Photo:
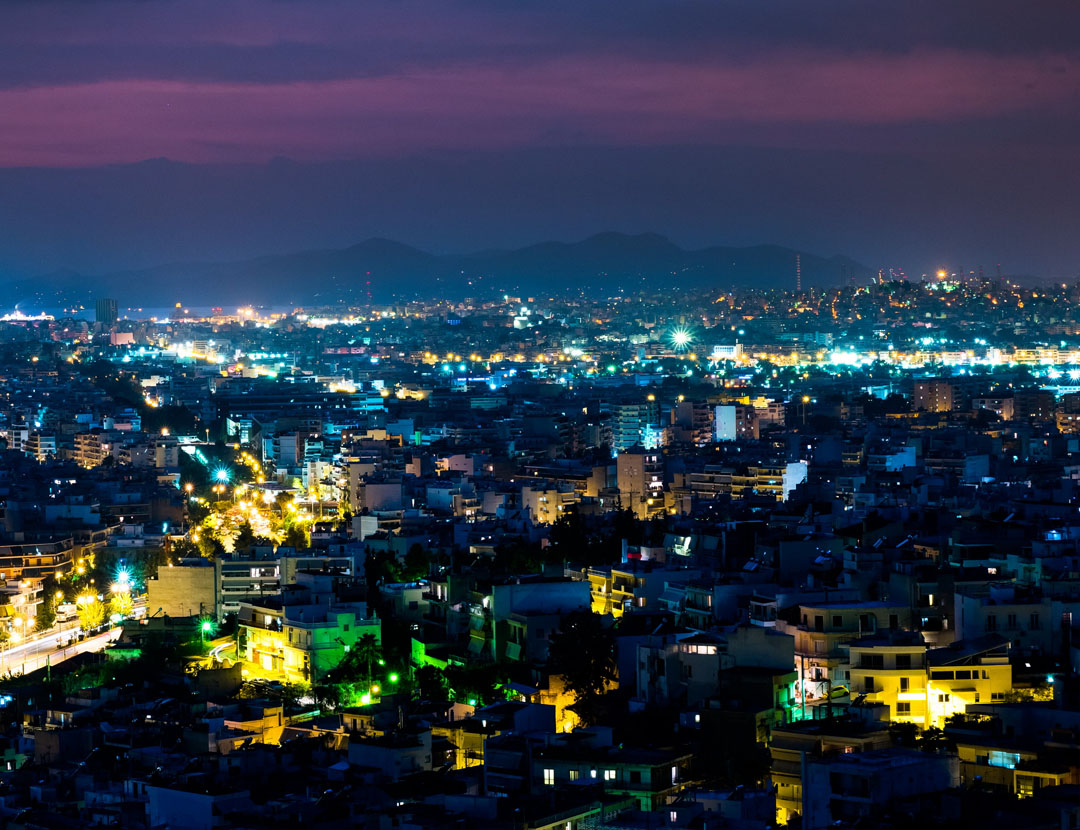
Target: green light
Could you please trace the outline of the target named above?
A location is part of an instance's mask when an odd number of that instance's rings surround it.
[[[388,677],[388,681],[394,684],[398,683],[399,679],[399,675],[396,673],[391,673]]]
[[[379,659],[378,661],[378,665],[383,666],[387,665],[386,664],[384,659]]]
[[[478,701],[474,698],[470,698],[467,703],[472,706],[476,706]]]
[[[208,633],[212,631],[213,625],[211,621],[207,620],[202,623],[201,628],[204,633]]]
[[[366,705],[370,704],[372,699],[370,694],[366,693],[361,696],[361,704]]]

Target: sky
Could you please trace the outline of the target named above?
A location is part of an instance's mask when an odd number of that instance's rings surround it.
[[[1053,277],[1080,275],[1076,227],[1080,218],[1080,5],[1071,0],[934,0],[821,0],[618,0],[6,0],[0,4],[0,278],[70,268],[90,273],[181,260],[234,259],[306,248],[345,246],[371,236],[389,236],[432,251],[459,251],[579,238],[604,230],[660,232],[682,245],[779,243],[827,255],[843,252],[877,268],[988,268]]]

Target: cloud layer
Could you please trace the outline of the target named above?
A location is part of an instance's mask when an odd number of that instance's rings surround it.
[[[676,143],[824,147],[878,146],[883,137],[864,128],[889,128],[891,144],[943,141],[959,127],[1028,139],[1080,111],[1077,47],[1044,17],[1056,12],[1059,25],[1078,17],[1069,5],[1043,4],[1043,14],[1011,15],[1003,2],[954,3],[945,11],[916,0],[901,4],[711,3],[552,3],[350,2],[297,0],[28,2],[18,0],[0,6],[0,166],[73,166],[128,162],[160,156],[191,162],[260,162],[282,154],[302,160],[358,158],[444,150],[478,150],[573,145],[650,146]]]

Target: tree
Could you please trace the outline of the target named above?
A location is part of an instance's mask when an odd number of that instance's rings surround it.
[[[479,705],[485,705],[499,699],[498,689],[508,681],[505,669],[497,664],[487,663],[462,666],[450,665],[443,671],[443,677],[448,686],[453,700]]]
[[[501,543],[496,546],[494,556],[494,564],[501,571],[509,574],[538,573],[542,570],[543,557],[539,545],[520,539],[512,539]]]
[[[91,594],[85,594],[80,597],[83,601],[78,604],[78,614],[81,628],[87,632],[97,628],[103,624],[105,619],[105,608],[104,604]]]
[[[365,682],[370,683],[373,678],[373,667],[382,657],[381,643],[373,634],[365,634],[357,640],[353,648],[358,663],[365,667]]]
[[[617,679],[614,632],[603,617],[586,610],[572,612],[565,617],[559,631],[551,637],[548,664],[551,671],[562,676],[567,687],[575,696],[575,709],[584,722],[589,723],[594,720],[599,699],[605,692],[609,684]]]
[[[109,611],[110,617],[115,614],[125,618],[131,616],[134,608],[133,600],[130,592],[125,591],[112,595],[109,602]]]
[[[421,579],[428,575],[430,564],[430,556],[420,544],[415,544],[410,547],[403,560],[402,579],[406,581],[413,581]]]
[[[171,543],[170,555],[178,560],[186,558],[195,558],[200,556],[201,552],[198,545],[186,538]],[[155,576],[157,573],[150,573],[148,569],[148,576]]]
[[[286,546],[292,547],[299,551],[310,548],[310,538],[308,533],[301,524],[291,524],[285,532],[282,544]]]
[[[206,505],[200,502],[193,502],[189,500],[186,504],[187,516],[187,520],[192,526],[196,526],[202,523],[210,514],[210,508]]]
[[[415,675],[417,690],[420,698],[424,700],[439,700],[444,698],[446,690],[445,680],[442,672],[433,665],[424,665],[417,670]]]
[[[208,530],[200,534],[197,545],[202,556],[211,560],[215,560],[225,553],[224,547],[220,541],[212,535]]]
[[[250,522],[244,521],[239,525],[237,536],[233,543],[234,550],[240,551],[249,549],[255,543],[255,535]]]
[[[54,575],[50,574],[42,581],[42,601],[37,613],[35,627],[38,632],[49,630],[55,625],[56,617],[56,594],[59,589],[58,583]]]
[[[920,734],[917,744],[920,749],[927,752],[948,751],[955,752],[955,742],[944,733],[944,731],[937,727],[929,727]]]
[[[341,662],[327,674],[326,681],[331,684],[354,683],[360,681],[365,687],[371,684],[374,674],[374,667],[382,658],[381,644],[373,634],[365,634],[346,652]]]
[[[585,543],[587,536],[584,522],[576,505],[572,505],[565,511],[552,523],[549,537],[552,545],[559,549],[562,556],[566,558],[569,551],[575,547],[580,547]]]
[[[382,596],[379,590],[380,583],[388,582],[392,583],[400,580],[401,572],[399,563],[393,553],[389,551],[383,550],[381,551],[371,551],[367,554],[364,564],[365,578],[368,590],[368,603],[378,611],[382,605]]]
[[[918,740],[918,728],[914,723],[908,722],[894,722],[889,724],[888,731],[894,745],[909,748],[914,748]]]

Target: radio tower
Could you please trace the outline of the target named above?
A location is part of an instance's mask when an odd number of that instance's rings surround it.
[[[795,259],[796,292],[801,293],[802,289],[801,278],[801,255],[797,253]]]

